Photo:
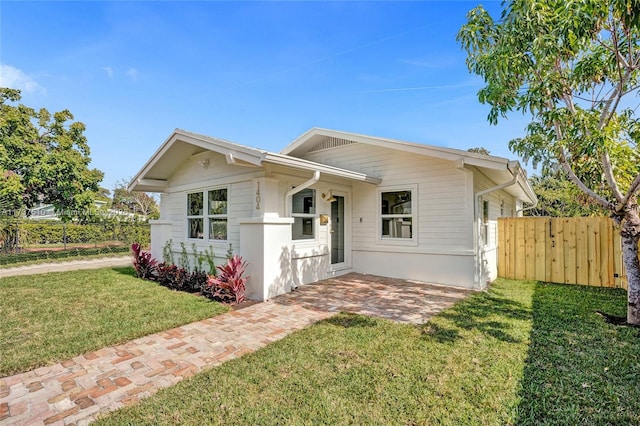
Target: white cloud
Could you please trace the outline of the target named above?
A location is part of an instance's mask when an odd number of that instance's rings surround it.
[[[18,89],[26,93],[43,92],[46,90],[29,75],[17,68],[6,64],[0,64],[0,86]]]
[[[112,79],[113,77],[114,72],[112,67],[102,67],[102,68],[106,73],[109,78]]]
[[[133,80],[137,80],[138,75],[138,71],[134,68],[130,68],[126,73],[127,76]]]

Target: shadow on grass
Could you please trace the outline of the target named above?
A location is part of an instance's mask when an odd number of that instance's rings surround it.
[[[531,310],[525,305],[519,302],[501,297],[499,291],[492,290],[475,294],[460,302],[452,308],[439,314],[438,317],[452,323],[453,327],[447,327],[442,324],[431,321],[422,326],[422,332],[425,339],[432,339],[441,343],[452,342],[462,338],[459,329],[475,330],[504,342],[515,343],[520,343],[521,339],[515,337],[509,332],[512,328],[510,320],[525,320],[530,318]]]
[[[378,321],[374,318],[356,314],[350,313],[341,313],[341,315],[335,316],[327,319],[322,322],[343,328],[366,327],[374,327],[378,326]]]
[[[626,308],[626,293],[622,290],[538,283],[533,294],[533,320],[529,349],[524,369],[520,393],[521,401],[518,407],[516,424],[524,425],[545,424],[640,424],[640,387],[637,380],[640,375],[640,330],[606,323],[595,311],[600,310],[623,316]]]
[[[136,275],[134,268],[131,266],[126,266],[124,267],[112,267],[111,269],[116,272],[123,275],[135,277]]]

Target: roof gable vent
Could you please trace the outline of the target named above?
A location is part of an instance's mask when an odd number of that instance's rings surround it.
[[[319,142],[311,148],[308,152],[314,152],[327,149],[334,148],[342,146],[357,143],[350,140],[339,138],[333,137],[329,137]]]

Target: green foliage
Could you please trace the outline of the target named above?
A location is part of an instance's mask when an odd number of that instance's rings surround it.
[[[468,152],[477,153],[485,155],[490,155],[490,151],[487,149],[483,147],[474,147],[476,148],[471,148],[467,149]]]
[[[73,122],[73,115],[67,110],[51,114],[44,108],[38,111],[20,104],[12,104],[21,100],[20,91],[12,89],[0,88],[0,197],[5,211],[11,211],[11,215],[19,215],[22,209],[31,208],[38,203],[53,204],[58,211],[62,212],[62,220],[69,220],[73,217],[83,221],[87,213],[93,209],[93,201],[103,175],[98,169],[89,169],[90,157],[90,150],[84,135],[85,127],[82,122]]]
[[[574,217],[597,216],[607,216],[607,211],[598,205],[590,201],[587,196],[566,178],[565,174],[560,171],[554,174],[536,175],[531,177],[530,182],[537,196],[539,201],[535,208],[523,212],[528,216]]]
[[[513,110],[533,116],[524,137],[510,141],[509,148],[535,165],[542,164],[543,175],[561,168],[572,183],[592,200],[608,212],[621,226],[622,251],[628,282],[628,321],[640,326],[640,263],[638,259],[638,243],[640,239],[640,210],[638,206],[638,193],[640,189],[640,120],[636,115],[638,90],[640,86],[640,5],[638,0],[506,0],[501,18],[496,22],[481,5],[468,13],[467,22],[458,33],[458,39],[468,54],[467,63],[469,70],[483,78],[486,84],[478,93],[479,101],[490,106],[488,121],[493,124]]]
[[[0,266],[5,266],[10,267],[61,261],[62,260],[75,259],[100,258],[106,257],[121,256],[129,253],[130,249],[127,245],[102,245],[98,247],[92,248],[77,247],[65,250],[50,249],[28,252],[21,252],[15,253],[11,252],[0,255]]]
[[[560,166],[564,168],[571,180],[603,207],[613,208],[618,215],[624,210],[625,192],[634,197],[638,188],[633,182],[640,172],[640,152],[637,144],[640,133],[640,123],[626,98],[637,94],[640,75],[640,33],[638,27],[638,6],[635,1],[616,1],[515,0],[506,2],[501,19],[496,21],[480,6],[467,14],[468,21],[459,32],[458,39],[468,54],[467,63],[470,70],[484,78],[487,85],[478,92],[479,101],[490,105],[489,121],[493,124],[513,110],[533,116],[525,137],[510,141],[510,148],[535,164],[543,165],[543,175]]]
[[[159,207],[155,199],[145,192],[133,191],[127,191],[127,183],[124,179],[116,183],[113,190],[112,205],[113,209],[141,215],[149,219],[155,219],[159,218]]]
[[[190,270],[190,265],[189,254],[187,250],[186,245],[184,242],[180,242],[181,250],[180,254],[179,263],[181,267],[187,270]]]
[[[204,260],[208,267],[208,272],[212,275],[216,275],[216,267],[214,250],[212,246],[209,246],[204,252],[203,254]]]
[[[232,259],[234,256],[233,248],[231,243],[230,242],[229,247],[226,253],[226,257],[227,261]]]
[[[175,264],[174,255],[173,256],[172,245],[172,239],[169,239],[165,244],[163,247],[163,259],[164,263],[171,264]]]
[[[131,222],[118,222],[94,224],[84,224],[36,221],[24,221],[20,222],[0,222],[0,236],[2,229],[10,230],[17,229],[19,242],[21,247],[28,246],[63,243],[66,239],[66,243],[93,243],[115,241],[130,244],[134,242],[140,242],[144,247],[150,243],[150,232],[149,225]]]

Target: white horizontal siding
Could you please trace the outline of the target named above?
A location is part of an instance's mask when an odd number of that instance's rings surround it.
[[[361,250],[384,250],[387,245],[384,241],[379,241],[378,188],[417,185],[416,204],[412,207],[417,210],[417,246],[411,251],[466,250],[472,249],[472,224],[469,220],[469,209],[473,209],[472,196],[467,185],[467,172],[456,169],[453,162],[402,152],[394,150],[357,143],[306,154],[304,158],[330,165],[373,175],[382,179],[382,183],[378,187],[366,184],[354,183],[353,192],[352,242],[354,251]],[[398,251],[407,250],[398,246]]]
[[[173,245],[174,256],[178,256],[181,249],[180,243],[184,241],[190,254],[194,242],[200,252],[210,247],[214,248],[218,264],[222,262],[231,243],[235,253],[239,253],[240,245],[240,234],[238,219],[252,216],[253,185],[252,180],[253,176],[260,175],[263,170],[236,166],[228,165],[222,155],[210,154],[208,168],[203,168],[199,163],[200,158],[188,161],[176,171],[170,180],[162,196],[161,219],[171,220],[171,237]],[[218,187],[227,187],[229,192],[227,241],[201,240],[187,239],[187,193],[202,191]]]

